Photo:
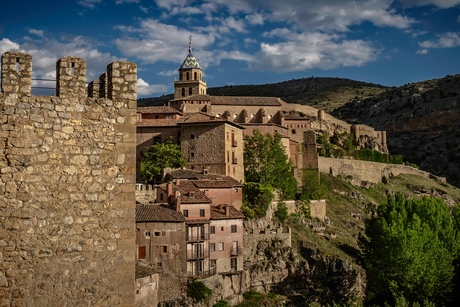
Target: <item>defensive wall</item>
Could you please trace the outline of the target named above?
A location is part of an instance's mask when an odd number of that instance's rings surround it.
[[[320,172],[328,173],[350,179],[352,184],[361,185],[366,182],[373,183],[381,183],[383,177],[388,178],[392,176],[397,176],[401,174],[407,174],[421,176],[427,178],[433,178],[445,182],[445,178],[437,177],[434,176],[428,172],[417,169],[407,165],[395,164],[390,164],[350,159],[341,159],[324,157],[320,156],[318,159],[318,167]]]
[[[86,60],[71,56],[61,58],[56,65],[56,96],[31,96],[32,57],[26,53],[8,52],[2,55],[0,108],[0,306],[133,306],[135,299],[135,207],[136,90],[137,69],[135,63],[115,62],[108,65],[102,82],[91,83],[91,93],[86,86]]]

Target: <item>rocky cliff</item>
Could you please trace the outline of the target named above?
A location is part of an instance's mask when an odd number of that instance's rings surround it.
[[[402,154],[405,160],[418,165],[423,169],[440,176],[445,176],[450,183],[460,187],[460,74],[439,79],[408,84],[401,87],[390,89],[380,95],[363,100],[355,100],[336,109],[332,114],[348,122],[357,122],[369,125],[378,130],[386,130],[389,151],[393,154]]]

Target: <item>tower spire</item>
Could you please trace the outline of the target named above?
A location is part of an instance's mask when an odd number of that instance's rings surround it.
[[[193,37],[190,33],[189,38],[189,48],[188,50],[190,55],[192,52],[192,37]]]

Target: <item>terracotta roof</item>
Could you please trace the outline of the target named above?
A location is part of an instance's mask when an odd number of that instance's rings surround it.
[[[211,100],[211,96],[210,95],[202,94],[197,94],[195,95],[194,95],[183,97],[178,98],[170,100],[171,101],[209,101]]]
[[[240,186],[244,185],[232,177],[213,173],[204,174],[204,173],[199,171],[193,170],[181,169],[168,172],[167,177],[174,179],[184,179],[191,180],[196,187],[201,188],[209,187],[210,188],[215,187],[215,188]]]
[[[175,119],[142,119],[142,121],[137,122],[137,127],[170,127],[177,126],[177,120]]]
[[[211,207],[211,219],[215,220],[230,219],[243,219],[244,215],[238,210],[234,207],[230,205],[221,205],[219,206]],[[228,217],[225,212],[225,207],[228,207],[229,213]]]
[[[182,205],[183,204],[195,204],[212,203],[212,201],[201,191],[190,181],[186,180],[182,180],[174,185],[175,188],[178,188],[181,194],[180,196]]]
[[[211,105],[227,105],[250,106],[281,106],[282,104],[280,99],[276,97],[249,97],[227,96],[211,96]]]
[[[169,114],[182,114],[182,113],[175,109],[169,106],[149,106],[145,107],[137,107],[137,112],[140,113],[150,113]]]
[[[163,205],[157,204],[152,204],[148,205],[136,204],[136,222],[153,222],[157,221],[178,222],[184,222],[185,218],[183,217],[182,213],[178,212]]]

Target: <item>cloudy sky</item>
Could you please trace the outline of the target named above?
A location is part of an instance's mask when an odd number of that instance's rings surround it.
[[[173,81],[179,67],[187,54],[189,36],[192,35],[193,52],[203,69],[208,87],[247,84],[263,84],[314,76],[340,77],[392,86],[460,73],[460,0],[220,0],[57,0],[32,1],[16,0],[3,3],[0,12],[0,54],[14,49],[33,55],[34,78],[51,79],[55,78],[55,63],[61,56],[72,55],[81,57],[87,60],[87,82],[97,79],[109,63],[120,60],[134,61],[138,66],[138,97],[152,97],[173,92]],[[54,87],[54,82],[35,81],[34,86]],[[42,90],[35,89],[35,95]]]

